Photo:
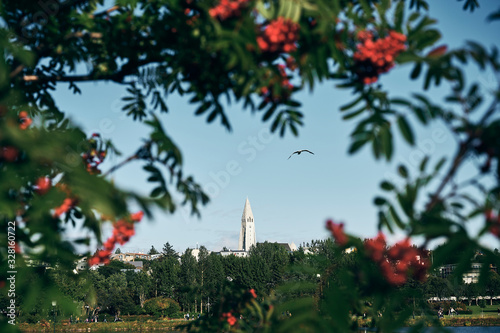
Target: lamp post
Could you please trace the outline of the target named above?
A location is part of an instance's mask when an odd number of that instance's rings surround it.
[[[54,333],[55,333],[55,329],[56,317],[56,313],[55,311],[57,303],[56,301],[52,301],[53,315],[53,324],[54,330],[53,328]]]

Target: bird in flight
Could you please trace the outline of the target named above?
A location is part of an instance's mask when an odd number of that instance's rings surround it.
[[[299,155],[303,152],[307,152],[314,155],[314,153],[306,149],[301,149],[303,150],[298,150],[294,152],[290,155],[288,159],[295,154]]]

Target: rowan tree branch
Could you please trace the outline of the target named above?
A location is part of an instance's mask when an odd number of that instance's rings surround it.
[[[471,134],[465,141],[460,144],[460,146],[453,159],[453,161],[445,176],[442,180],[436,191],[432,194],[429,202],[426,206],[426,210],[430,210],[439,202],[439,198],[441,193],[449,182],[455,176],[457,171],[462,163],[466,155],[470,149],[470,146],[476,137],[474,134]],[[499,98],[495,98],[488,109],[478,123],[478,127],[483,127],[496,110],[499,102]]]
[[[95,73],[90,73],[82,75],[64,75],[48,76],[26,75],[22,77],[22,80],[26,82],[34,81],[39,82],[75,82],[98,81],[113,81],[117,83],[124,83],[123,79],[126,76],[134,74],[140,67],[161,61],[158,59],[153,59],[151,60],[145,60],[128,63],[123,66],[120,70],[114,73],[109,74]]]

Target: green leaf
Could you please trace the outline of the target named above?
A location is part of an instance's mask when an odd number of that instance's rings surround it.
[[[403,165],[399,165],[398,168],[398,172],[403,178],[407,179],[409,175],[408,172],[407,168]]]
[[[365,139],[361,139],[353,142],[349,148],[348,152],[349,154],[353,154],[363,147],[365,144],[369,142],[369,141],[366,137]]]
[[[158,197],[164,193],[164,189],[162,187],[158,187],[156,188],[151,192],[150,196],[154,198],[157,197]]]
[[[345,111],[352,108],[353,107],[361,101],[363,100],[363,95],[361,95],[353,101],[347,104],[340,107],[340,111]]]
[[[198,107],[195,113],[195,115],[200,115],[207,111],[212,105],[212,103],[208,101],[207,101],[203,103],[203,104]]]
[[[464,205],[462,203],[458,202],[454,202],[450,203],[450,207],[451,206],[455,208],[462,209],[464,208]]]
[[[256,4],[256,8],[261,15],[266,19],[268,20],[272,20],[274,18],[275,14],[275,7],[273,3],[270,3],[269,8],[270,9],[266,8],[266,4],[264,4],[264,0],[258,0]]]
[[[397,213],[395,209],[392,205],[389,205],[389,211],[393,221],[394,221],[397,226],[401,229],[405,229],[406,227],[405,223],[403,223],[403,222]]]
[[[446,158],[442,157],[444,158],[441,158],[439,162],[436,165],[434,171],[435,173],[439,172],[439,171],[444,165],[446,161]]]
[[[404,11],[405,3],[404,1],[400,1],[396,6],[396,8],[394,12],[394,24],[397,31],[401,31],[402,30],[402,26],[404,15]]]
[[[391,159],[393,152],[393,141],[391,132],[388,126],[382,126],[380,129],[380,141],[381,149],[385,156],[388,161]]]
[[[412,79],[416,79],[420,75],[422,68],[422,62],[417,62],[414,67],[410,75],[411,80]]]
[[[379,222],[378,229],[382,229],[384,226],[387,227],[387,228],[391,234],[394,232],[391,225],[387,219],[387,218],[383,212],[379,210],[378,214]]]
[[[500,10],[499,10],[495,12],[490,14],[487,18],[488,21],[500,20]]]
[[[401,116],[400,115],[397,119],[397,123],[400,130],[404,138],[410,145],[414,145],[415,141],[413,133],[410,126],[407,121],[405,117]]]
[[[388,201],[384,198],[380,197],[375,197],[374,200],[374,204],[377,206],[381,206],[386,204],[387,202]]]
[[[420,171],[423,172],[425,171],[427,164],[429,160],[429,156],[425,156],[421,162],[419,168]]]
[[[359,115],[365,111],[366,107],[363,107],[351,113],[346,114],[341,118],[344,120],[348,120],[353,118]]]
[[[395,186],[391,183],[387,181],[383,181],[380,185],[381,188],[386,191],[391,191],[395,189]]]
[[[408,106],[411,106],[411,104],[408,100],[400,98],[393,98],[395,99],[391,99],[390,102],[392,104]]]
[[[216,109],[214,109],[207,118],[207,123],[209,123],[213,122],[213,119],[214,121],[218,113]]]
[[[273,104],[265,113],[262,118],[262,119],[264,122],[268,120],[274,113],[276,110],[278,105],[277,104]]]

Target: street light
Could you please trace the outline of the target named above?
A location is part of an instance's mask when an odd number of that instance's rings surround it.
[[[56,309],[57,302],[54,300],[53,302],[52,300],[53,314],[53,321],[54,333],[55,333],[55,329],[56,317],[55,309]]]

